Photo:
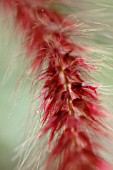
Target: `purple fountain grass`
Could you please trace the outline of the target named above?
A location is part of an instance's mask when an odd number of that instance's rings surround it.
[[[107,126],[102,123],[102,121],[109,117],[105,108],[101,104],[102,102],[97,88],[99,87],[87,82],[92,82],[91,72],[96,71],[96,67],[93,64],[86,62],[85,57],[81,56],[81,52],[87,55],[87,49],[77,44],[70,36],[73,31],[73,29],[69,29],[66,31],[62,31],[66,28],[72,27],[75,23],[59,12],[54,10],[49,7],[50,3],[55,3],[48,1],[33,1],[33,6],[31,1],[15,0],[4,0],[3,3],[6,7],[10,7],[11,11],[14,12],[16,23],[25,34],[24,45],[27,51],[26,51],[28,58],[33,53],[35,53],[35,57],[33,57],[31,64],[32,72],[35,73],[37,81],[40,80],[44,81],[44,85],[42,89],[42,100],[40,109],[43,109],[41,138],[49,133],[48,142],[48,146],[51,150],[43,168],[47,170],[51,169],[58,170],[112,170],[111,165],[102,157],[100,153],[103,148],[100,143],[98,143],[96,139],[100,139],[102,137],[109,138]],[[43,74],[39,75],[40,70],[42,70],[45,62],[46,64],[46,68]],[[47,5],[43,5],[43,3],[47,3]]]

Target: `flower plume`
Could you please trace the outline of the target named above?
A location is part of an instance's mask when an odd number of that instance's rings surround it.
[[[106,125],[105,120],[110,117],[107,110],[102,106],[102,102],[99,91],[99,84],[95,85],[92,73],[99,69],[98,68],[95,62],[91,62],[91,56],[88,56],[88,53],[91,53],[91,50],[95,52],[95,48],[90,50],[89,46],[81,45],[78,40],[79,36],[87,36],[87,31],[91,32],[98,30],[98,23],[94,22],[97,27],[96,29],[87,28],[87,24],[83,26],[83,23],[79,24],[77,19],[72,19],[70,14],[69,16],[64,13],[60,12],[55,8],[55,3],[57,6],[60,2],[45,0],[32,1],[28,0],[5,0],[0,2],[4,6],[11,12],[14,12],[15,22],[24,33],[24,41],[23,43],[26,48],[27,57],[31,58],[31,67],[33,75],[35,75],[35,80],[44,82],[39,99],[41,104],[38,110],[43,112],[41,119],[41,131],[38,140],[42,139],[46,137],[46,144],[47,152],[42,165],[38,166],[38,154],[31,161],[29,156],[19,165],[18,169],[28,170],[29,169],[36,170],[36,167],[47,170],[53,169],[56,170],[111,170],[112,168],[110,164],[103,157],[101,153],[104,149],[100,140],[109,137],[109,127]],[[69,2],[65,2],[61,1],[61,7],[63,3],[70,8]],[[75,1],[74,6],[80,5],[80,3]],[[73,38],[74,33],[77,38]],[[35,144],[35,150],[38,146]],[[40,150],[39,154],[44,152]],[[84,31],[80,31],[83,27]],[[37,82],[35,86],[39,86]],[[37,116],[38,118],[38,111]]]

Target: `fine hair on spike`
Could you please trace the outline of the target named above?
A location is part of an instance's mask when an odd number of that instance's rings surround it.
[[[31,91],[33,92],[33,97],[31,100],[31,104],[33,107],[30,112],[27,124],[27,129],[25,133],[25,140],[20,146],[18,154],[19,160],[16,169],[19,170],[113,170],[113,165],[112,154],[109,147],[112,143],[113,136],[112,117],[111,111],[112,105],[112,85],[107,84],[111,79],[110,75],[113,68],[112,58],[113,56],[113,25],[112,21],[113,15],[113,4],[111,0],[59,0],[0,0],[0,8],[5,9],[6,15],[10,12],[15,23],[15,29],[18,29],[22,38],[22,43],[21,48],[25,49],[25,62],[30,61],[24,74],[32,81]],[[106,84],[104,84],[102,78],[106,79]],[[109,70],[107,75],[106,69]]]

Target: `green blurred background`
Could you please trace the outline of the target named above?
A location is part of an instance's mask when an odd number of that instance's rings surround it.
[[[23,137],[23,132],[25,128],[25,124],[28,111],[29,95],[28,93],[29,81],[27,83],[25,78],[21,81],[25,83],[23,83],[18,87],[15,87],[20,83],[17,83],[19,79],[20,76],[24,70],[22,63],[23,58],[18,53],[19,42],[19,37],[15,36],[16,32],[14,35],[12,26],[8,20],[5,20],[1,18],[0,25],[0,170],[13,170],[15,166],[18,163],[14,160],[12,160],[15,156],[19,145],[22,141]],[[17,91],[15,91],[16,89],[17,88]]]

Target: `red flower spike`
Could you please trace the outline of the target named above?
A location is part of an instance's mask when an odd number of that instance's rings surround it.
[[[104,127],[101,121],[105,119],[106,115],[105,110],[102,105],[97,104],[100,102],[99,95],[97,88],[92,85],[87,85],[85,78],[88,76],[90,82],[90,71],[96,70],[95,66],[88,63],[85,60],[80,54],[83,53],[85,54],[87,50],[73,42],[70,36],[69,36],[72,32],[72,30],[68,30],[67,32],[62,31],[64,27],[64,29],[75,23],[66,18],[67,16],[61,14],[51,9],[46,3],[49,3],[51,6],[51,1],[47,0],[40,0],[31,2],[26,0],[5,0],[1,2],[7,7],[8,6],[17,12],[15,18],[21,30],[25,31],[25,39],[24,44],[27,50],[26,49],[27,56],[32,53],[36,55],[32,60],[31,66],[32,70],[41,80],[45,81],[44,86],[42,90],[44,93],[43,98],[43,102],[40,107],[44,112],[42,120],[42,129],[41,138],[49,133],[48,143],[49,141],[49,148],[51,151],[45,164],[45,170],[51,170],[49,169],[60,170],[111,170],[110,164],[105,161],[100,155],[99,147],[94,146],[99,146],[97,142],[94,138],[94,136],[100,138],[100,136],[106,137],[105,130],[106,126]],[[46,69],[43,74],[39,76],[39,71],[41,71],[44,64],[46,64]],[[36,170],[35,168],[31,167],[28,169]],[[32,3],[37,5],[32,5]]]

